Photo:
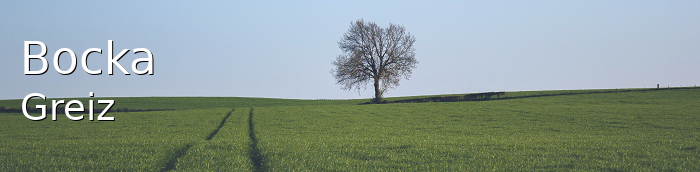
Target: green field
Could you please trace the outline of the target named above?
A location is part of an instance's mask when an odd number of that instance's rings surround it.
[[[579,90],[508,92],[503,99],[483,101],[376,104],[359,105],[370,100],[309,100],[213,97],[83,98],[78,100],[116,100],[115,108],[142,109],[170,109],[165,111],[135,112],[110,112],[117,121],[71,121],[59,112],[57,120],[30,121],[20,113],[0,113],[0,171],[700,171],[700,89],[684,88],[683,89]],[[21,107],[21,100],[0,100],[0,107]],[[31,104],[50,104],[50,101],[32,100]],[[407,99],[416,97],[396,97],[387,100]]]

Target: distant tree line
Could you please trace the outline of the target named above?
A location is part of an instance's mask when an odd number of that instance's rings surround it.
[[[160,111],[175,110],[173,109],[139,109],[117,108],[113,108],[108,111],[109,112],[135,112],[156,111]],[[8,107],[0,106],[0,113],[23,113],[22,109],[20,108]],[[42,110],[41,110],[37,108],[27,108],[27,112],[30,113],[41,113]],[[84,110],[86,111],[73,111],[70,113],[75,114],[88,114],[90,110],[86,109]],[[57,107],[56,109],[57,113],[64,113],[65,111],[65,107]],[[104,109],[94,109],[93,113],[97,114],[101,113]],[[47,114],[52,112],[53,109],[49,108],[46,108],[46,110]]]
[[[568,95],[587,94],[608,93],[625,92],[650,91],[680,89],[700,89],[700,87],[669,87],[667,88],[629,88],[619,89],[621,88],[613,89],[585,90],[571,90],[549,91],[515,92],[490,92],[467,94],[463,95],[441,96],[426,97],[420,98],[396,100],[392,101],[385,101],[381,103],[414,103],[437,102],[448,102],[471,101],[478,101],[495,100],[510,99],[523,98],[536,97],[553,96]],[[364,104],[374,103],[372,102],[368,102]]]

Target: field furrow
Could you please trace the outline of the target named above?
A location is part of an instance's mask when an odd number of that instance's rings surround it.
[[[178,164],[174,171],[250,171],[255,169],[249,155],[251,142],[248,136],[248,121],[250,112],[249,108],[237,108],[231,111],[227,118],[225,118],[216,135],[210,139],[203,139],[198,141],[188,150],[186,155],[178,159]]]

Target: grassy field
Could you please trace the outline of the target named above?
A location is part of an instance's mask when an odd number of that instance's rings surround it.
[[[212,132],[231,109],[202,109],[197,110],[185,110],[174,113],[168,111],[150,112],[114,113],[118,121],[71,121],[64,117],[55,121],[48,120],[38,121],[31,121],[20,114],[0,114],[0,161],[0,171],[94,171],[105,170],[112,171],[116,170],[125,171],[156,171],[165,169],[182,148],[204,139]]]
[[[227,171],[488,171],[700,171],[700,88],[627,91],[597,90],[510,92],[505,95],[518,98],[484,101],[377,104],[357,105],[369,100],[298,100],[285,99],[196,97],[190,98],[115,98],[117,108],[146,109],[174,109],[169,111],[110,113],[117,121],[72,121],[61,115],[58,120],[30,121],[21,114],[0,113],[0,171]],[[19,107],[21,100],[1,100],[0,106]],[[581,91],[581,94],[558,95],[563,93]],[[534,97],[530,94],[551,95]],[[37,104],[44,101],[31,100]]]

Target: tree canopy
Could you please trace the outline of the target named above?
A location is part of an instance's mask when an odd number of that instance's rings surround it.
[[[418,62],[415,58],[415,48],[412,47],[416,40],[410,33],[406,32],[404,26],[391,24],[387,28],[383,28],[372,22],[366,22],[362,19],[352,22],[349,29],[338,43],[343,54],[337,56],[336,60],[331,63],[337,67],[331,71],[341,88],[348,91],[354,88],[359,92],[361,88],[366,88],[367,84],[372,82],[375,90],[374,102],[379,103],[384,91],[390,88],[394,88],[399,85],[401,78],[408,79],[412,72]]]

